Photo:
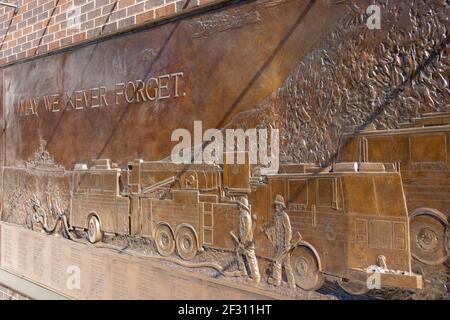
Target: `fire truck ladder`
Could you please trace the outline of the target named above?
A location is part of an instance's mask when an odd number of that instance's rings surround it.
[[[158,182],[150,186],[145,188],[142,190],[142,194],[144,194],[152,192],[162,187],[175,182],[177,177],[173,176]]]

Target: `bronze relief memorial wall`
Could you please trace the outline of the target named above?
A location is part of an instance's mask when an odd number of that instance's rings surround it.
[[[360,295],[365,297],[447,299],[449,239],[450,189],[450,107],[448,30],[450,5],[444,1],[376,1],[382,16],[380,29],[369,25],[371,1],[258,0],[254,1],[227,1],[37,57],[7,65],[0,69],[2,136],[0,267],[72,298],[97,299],[284,299],[332,299]],[[209,129],[279,129],[279,165],[277,172],[266,172],[248,160],[243,164],[198,163],[180,164],[171,161],[171,152],[178,142],[172,138],[174,130],[185,128],[194,136],[199,121],[203,132]],[[205,143],[194,138],[192,146]]]

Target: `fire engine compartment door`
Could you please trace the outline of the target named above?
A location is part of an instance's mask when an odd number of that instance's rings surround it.
[[[447,154],[446,150],[447,142],[445,133],[434,133],[432,134],[423,134],[410,137],[411,160],[412,170],[417,171],[439,171],[443,169],[447,166]]]
[[[139,197],[133,197],[132,196],[130,206],[131,204],[130,213],[131,211],[130,222],[130,232],[132,236],[140,235],[141,233],[141,225],[142,221],[141,216],[141,208],[140,201]]]
[[[239,236],[239,218],[240,216],[238,208],[236,204],[226,203],[214,203],[213,206],[214,232],[213,247],[228,250],[232,250],[236,247],[236,243],[234,242],[230,232],[231,231],[237,236]]]
[[[360,142],[358,138],[358,137],[347,136],[343,136],[340,141],[338,157],[338,162],[348,162],[361,161],[360,156]]]
[[[224,187],[233,192],[243,192],[250,193],[250,170],[249,157],[248,152],[237,152],[233,153],[225,153],[224,158],[223,181]],[[229,157],[234,157],[232,162]]]
[[[359,176],[343,177],[344,194],[349,237],[347,258],[348,267],[363,269],[370,265],[376,265],[378,255],[385,255],[389,267],[398,270],[409,270],[408,264],[409,254],[407,249],[408,245],[407,215],[400,178],[396,173],[391,175]],[[364,200],[360,195],[365,194]]]
[[[141,162],[139,161],[134,161],[131,165],[131,173],[129,176],[129,184],[131,193],[138,193],[140,192],[141,168]]]

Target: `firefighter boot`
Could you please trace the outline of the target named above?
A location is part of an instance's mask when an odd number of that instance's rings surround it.
[[[276,261],[273,265],[273,272],[272,277],[268,279],[268,283],[273,285],[277,287],[281,285],[281,273],[282,269],[281,267],[281,263],[277,262]]]
[[[249,250],[249,254],[247,255],[247,259],[250,271],[251,281],[251,282],[255,284],[259,284],[260,280],[260,276],[259,269],[256,257],[254,251],[255,250]]]
[[[284,266],[286,274],[288,285],[290,288],[294,288],[296,287],[295,280],[291,265],[290,260],[290,256],[288,256],[285,261]]]

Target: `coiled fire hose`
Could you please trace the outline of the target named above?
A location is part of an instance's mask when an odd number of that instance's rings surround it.
[[[215,270],[221,274],[226,277],[234,277],[240,274],[234,271],[225,271],[223,267],[216,263],[209,262],[205,262],[191,263],[184,261],[174,257],[152,256],[146,256],[142,254],[139,254],[129,251],[126,253],[141,259],[156,259],[165,261],[173,263],[179,265],[183,267],[192,268],[209,268]],[[89,244],[76,238],[72,233],[72,231],[69,226],[66,214],[62,212],[57,218],[54,225],[50,228],[47,224],[40,220],[39,223],[41,223],[44,230],[47,234],[53,234],[57,228],[59,223],[61,223],[63,236],[66,238],[78,243],[85,245],[89,245]],[[116,246],[102,243],[104,244],[95,245],[95,247],[108,249],[120,252],[124,252],[124,249],[117,248]]]

